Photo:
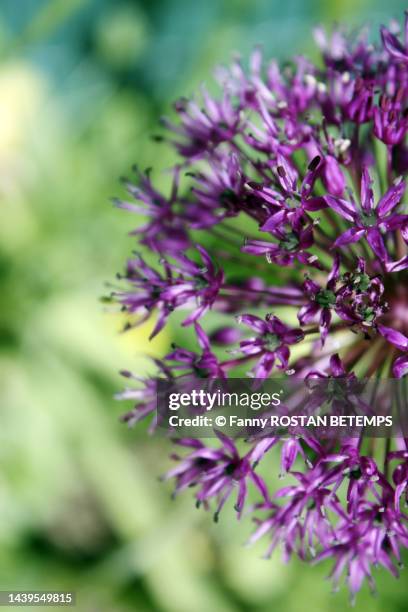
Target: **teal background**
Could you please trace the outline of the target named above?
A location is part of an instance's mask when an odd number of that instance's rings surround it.
[[[175,323],[149,345],[149,325],[125,335],[119,333],[123,320],[98,301],[135,243],[127,234],[136,224],[135,218],[110,206],[109,197],[123,193],[118,180],[135,161],[142,168],[154,165],[158,184],[167,185],[161,171],[173,162],[172,152],[151,140],[159,118],[180,95],[191,95],[201,82],[210,82],[214,64],[228,61],[237,49],[246,58],[254,45],[262,42],[266,54],[282,58],[301,52],[313,56],[311,26],[341,20],[350,26],[366,23],[374,27],[402,15],[404,2],[358,0],[301,2],[293,0],[155,0],[140,2],[104,0],[2,0],[0,7],[0,589],[61,589],[77,591],[79,611],[239,612],[281,610],[343,611],[348,606],[346,590],[332,596],[327,563],[312,568],[295,561],[283,566],[278,551],[269,562],[261,559],[267,540],[250,549],[243,546],[252,526],[248,518],[237,524],[229,505],[216,526],[209,515],[195,509],[190,493],[170,502],[171,485],[159,483],[157,477],[170,466],[168,442],[147,436],[144,424],[132,431],[117,421],[126,406],[112,397],[124,385],[117,372],[121,367],[146,374],[151,366],[145,354],[162,354],[180,332]],[[404,572],[400,581],[376,570],[379,597],[372,599],[365,588],[357,599],[357,610],[402,612],[408,605]],[[279,466],[271,462],[271,478],[276,478]]]

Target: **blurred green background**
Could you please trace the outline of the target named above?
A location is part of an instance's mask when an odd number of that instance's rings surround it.
[[[124,335],[119,333],[123,321],[97,302],[135,244],[127,234],[134,226],[135,218],[110,206],[109,197],[123,193],[117,179],[136,161],[141,167],[155,166],[157,183],[163,182],[160,171],[171,165],[172,153],[152,140],[159,117],[176,97],[191,94],[199,83],[210,80],[214,64],[227,61],[237,49],[245,58],[254,44],[262,43],[267,54],[282,57],[298,52],[313,53],[311,27],[320,22],[376,25],[401,16],[404,3],[398,0],[311,0],[139,0],[0,0],[0,418],[0,589],[75,589],[80,611],[235,612],[281,610],[343,611],[348,604],[345,590],[332,596],[330,582],[324,580],[330,566],[308,567],[296,562],[283,566],[278,552],[269,562],[260,558],[268,542],[253,548],[242,547],[252,527],[248,519],[238,525],[229,505],[216,526],[205,512],[195,510],[190,494],[170,502],[171,485],[158,483],[157,477],[169,467],[167,441],[147,436],[144,425],[130,431],[117,420],[127,407],[112,397],[124,384],[117,371],[124,367],[143,374],[151,368],[145,354],[163,354],[177,332],[175,325],[149,345],[147,327]],[[365,589],[357,599],[357,610],[402,611],[408,607],[407,585],[378,571],[378,598],[372,599]]]

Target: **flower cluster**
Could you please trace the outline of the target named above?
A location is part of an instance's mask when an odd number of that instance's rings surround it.
[[[177,121],[162,120],[180,160],[173,171],[170,195],[163,194],[152,185],[150,174],[139,173],[137,185],[126,180],[127,192],[138,202],[115,200],[117,206],[148,217],[145,225],[137,229],[148,263],[138,253],[130,260],[114,297],[128,314],[131,326],[153,317],[155,325],[152,335],[158,334],[177,310],[187,311],[182,324],[196,332],[197,352],[177,346],[158,363],[162,377],[171,378],[186,374],[214,378],[228,377],[244,366],[250,375],[262,380],[280,371],[283,376],[347,379],[356,376],[402,378],[408,371],[408,213],[404,200],[408,159],[408,38],[402,40],[394,28],[382,28],[379,45],[370,45],[364,35],[351,38],[340,29],[329,35],[321,29],[314,34],[323,58],[317,66],[300,56],[281,68],[275,61],[266,63],[259,48],[253,53],[247,70],[238,59],[230,69],[219,69],[216,74],[223,93],[217,99],[204,88],[197,99],[176,102]],[[325,442],[310,438],[248,440],[243,451],[227,436],[218,434],[218,448],[190,438],[180,441],[185,453],[172,456],[179,463],[166,477],[175,479],[176,493],[192,486],[198,505],[213,509],[216,516],[235,489],[238,517],[246,504],[248,485],[255,486],[262,500],[251,508],[257,527],[252,539],[270,538],[269,552],[281,544],[286,558],[295,553],[303,559],[333,558],[335,586],[343,573],[353,596],[365,578],[372,585],[372,566],[381,565],[397,576],[403,548],[408,547],[408,525],[404,507],[408,490],[408,442],[401,438],[367,444],[363,437]],[[266,454],[280,447],[282,473],[294,483],[273,492],[255,470]],[[132,423],[154,412],[155,382],[149,379],[142,388],[126,390],[121,396],[137,402],[125,419]],[[225,325],[209,330],[206,315],[210,309],[221,314]]]

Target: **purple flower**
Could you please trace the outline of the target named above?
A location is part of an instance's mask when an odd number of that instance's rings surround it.
[[[234,137],[238,130],[240,119],[240,112],[239,108],[234,107],[230,95],[226,91],[221,101],[215,101],[203,87],[202,93],[204,108],[196,101],[190,101],[186,99],[181,99],[174,105],[180,119],[180,124],[175,125],[166,119],[161,120],[165,126],[182,139],[173,142],[180,154],[186,157],[195,157],[200,156],[221,143]]]
[[[291,265],[297,260],[302,263],[307,263],[317,265],[318,258],[307,251],[313,244],[313,225],[308,221],[301,210],[288,211],[283,210],[271,218],[262,228],[263,231],[269,231],[275,240],[275,242],[271,242],[263,240],[248,240],[242,249],[243,252],[255,255],[265,255],[268,262],[273,263],[277,263],[284,266]]]
[[[197,506],[203,505],[208,508],[209,500],[216,498],[217,504],[213,519],[218,522],[219,513],[226,502],[235,489],[237,492],[236,501],[234,506],[239,518],[242,512],[247,495],[248,481],[252,482],[264,498],[267,499],[267,490],[264,481],[255,472],[250,463],[248,455],[241,457],[233,441],[220,432],[216,432],[222,446],[216,449],[207,447],[198,440],[190,439],[178,441],[181,445],[194,449],[186,457],[172,456],[181,463],[166,474],[165,479],[172,478],[176,479],[175,495],[187,487],[197,487],[196,498]]]
[[[254,356],[259,359],[254,369],[254,376],[257,378],[267,378],[271,372],[274,366],[276,361],[280,362],[279,368],[283,369],[287,368],[290,355],[290,351],[289,346],[298,343],[303,339],[304,335],[301,329],[291,329],[275,316],[271,315],[267,315],[265,320],[253,315],[247,314],[239,316],[239,323],[243,323],[256,332],[256,336],[240,342],[240,350],[246,355]]]
[[[164,326],[169,315],[178,307],[183,307],[189,302],[196,304],[196,309],[184,320],[183,325],[188,325],[196,321],[210,309],[216,300],[223,281],[224,275],[222,270],[217,270],[206,250],[198,244],[197,249],[200,254],[202,265],[197,264],[183,254],[176,253],[172,255],[178,264],[172,264],[163,258],[162,262],[165,269],[165,274],[161,275],[154,269],[147,265],[140,255],[128,262],[126,278],[132,287],[129,291],[115,292],[114,294],[127,312],[132,314],[142,312],[139,324],[147,320],[154,308],[158,309],[160,314],[150,338],[158,334]],[[174,276],[175,271],[179,276]]]
[[[401,515],[391,504],[386,495],[373,501],[360,501],[356,508],[353,522],[344,517],[337,526],[337,541],[318,554],[317,561],[332,556],[336,561],[331,575],[336,590],[342,573],[346,573],[352,603],[366,578],[373,592],[375,589],[372,573],[372,567],[382,566],[397,578],[399,574],[398,569],[401,565],[400,546],[408,546],[408,531],[406,523],[406,517]]]
[[[167,363],[167,367],[175,371],[180,370],[189,372],[200,378],[225,378],[225,373],[222,364],[220,364],[216,356],[211,350],[210,343],[208,337],[198,323],[194,324],[197,340],[202,352],[198,353],[174,346],[172,352],[165,356],[166,362],[173,362],[171,368]]]
[[[196,202],[189,205],[188,214],[191,226],[201,229],[219,223],[223,218],[235,216],[246,197],[244,186],[246,180],[241,168],[240,161],[235,153],[228,156],[222,154],[209,161],[210,169],[208,173],[201,173],[190,174],[195,180],[192,192],[196,198]]]
[[[391,31],[384,27],[381,27],[381,35],[383,43],[385,49],[393,59],[406,63],[408,63],[408,13],[406,10],[405,15],[404,42],[404,44],[400,42],[398,38]]]
[[[185,304],[189,300],[199,301],[197,306],[190,316],[189,315],[182,325],[189,325],[204,315],[212,306],[216,300],[224,279],[224,273],[222,269],[217,269],[207,251],[202,246],[196,245],[202,261],[201,265],[195,263],[188,258],[183,254],[173,254],[178,263],[171,266],[172,268],[180,273],[180,282],[169,287],[165,290],[163,295],[164,299],[175,300],[177,304],[181,303]],[[191,278],[187,280],[186,276]]]
[[[153,187],[150,177],[150,170],[143,174],[134,169],[138,173],[139,185],[135,185],[126,179],[124,181],[129,193],[134,199],[139,200],[141,204],[115,198],[113,203],[118,207],[137,214],[146,215],[152,220],[132,231],[132,235],[141,235],[140,242],[154,251],[161,252],[172,252],[188,248],[190,244],[184,221],[175,214],[173,207],[178,198],[179,170],[177,166],[174,171],[174,177],[171,193],[168,199]]]
[[[334,354],[330,358],[326,373],[314,370],[308,373],[306,378],[309,395],[304,402],[304,412],[312,414],[324,405],[330,405],[331,413],[336,414],[359,413],[370,414],[370,407],[361,399],[360,395],[364,387],[364,383],[358,380],[354,372],[347,372],[345,367],[338,354]],[[325,384],[321,384],[323,380]],[[322,456],[322,452],[318,453]]]
[[[404,92],[400,88],[394,101],[384,96],[380,100],[379,106],[374,108],[374,133],[377,138],[390,146],[396,145],[402,141],[408,129],[408,119],[406,111],[402,107],[400,98],[403,98]]]
[[[356,270],[352,272],[345,273],[342,278],[343,282],[336,292],[337,299],[335,310],[339,317],[353,326],[355,330],[359,329],[366,335],[375,327],[377,322],[384,314],[387,310],[388,306],[384,298],[384,287],[380,278],[376,276],[372,277],[366,273],[366,263],[363,258],[359,258]]]
[[[365,167],[362,174],[360,195],[362,204],[358,205],[353,199],[349,201],[330,195],[326,195],[326,201],[329,206],[346,220],[354,225],[334,241],[334,247],[341,247],[358,241],[364,236],[375,254],[383,261],[387,261],[389,256],[383,241],[382,232],[396,229],[408,221],[408,215],[389,214],[400,202],[405,190],[405,181],[399,180],[389,188],[374,208],[374,194],[371,186],[372,182],[368,171]]]
[[[157,424],[157,417],[156,413],[157,403],[158,381],[157,377],[144,379],[144,378],[137,376],[126,370],[122,370],[121,375],[127,379],[134,381],[143,385],[142,387],[130,387],[119,393],[114,397],[119,400],[131,400],[136,402],[133,409],[122,416],[122,421],[126,423],[131,427],[149,415],[153,415],[150,431],[154,430]],[[162,376],[159,378],[169,381],[174,377],[171,371],[161,360],[154,360]]]
[[[256,520],[258,527],[250,539],[251,543],[268,534],[271,539],[266,555],[268,558],[279,544],[283,545],[284,560],[288,561],[293,553],[297,554],[303,559],[316,556],[316,552],[319,547],[329,545],[333,540],[333,528],[326,519],[327,510],[339,516],[344,514],[338,499],[330,490],[321,484],[321,468],[311,468],[305,475],[297,471],[291,473],[297,482],[293,485],[280,489],[274,494],[273,504],[265,503],[260,504],[259,509],[264,510],[272,509],[272,513],[264,520]],[[289,501],[281,505],[276,504],[274,500],[282,500],[289,497]]]
[[[404,201],[408,163],[407,130],[408,82],[408,15],[403,43],[392,29],[381,28],[381,43],[372,45],[364,33],[356,36],[337,28],[329,35],[319,28],[315,36],[323,58],[317,66],[302,56],[285,65],[266,61],[259,48],[251,55],[248,69],[237,59],[230,69],[218,68],[217,76],[222,92],[213,96],[203,89],[199,99],[176,103],[177,123],[163,122],[169,130],[167,139],[180,158],[174,163],[171,194],[165,195],[153,185],[150,173],[139,174],[137,186],[126,180],[128,191],[138,202],[115,200],[117,206],[148,217],[148,221],[131,233],[138,238],[144,254],[132,256],[111,297],[128,316],[127,328],[154,318],[153,338],[167,323],[174,310],[186,313],[177,320],[189,328],[188,346],[173,345],[170,353],[157,362],[159,376],[147,379],[123,373],[133,384],[118,397],[135,402],[123,419],[130,424],[152,417],[151,431],[157,423],[154,414],[158,381],[183,382],[204,378],[213,386],[218,379],[241,377],[245,367],[255,389],[276,372],[282,379],[291,376],[304,390],[298,393],[305,414],[312,414],[325,403],[337,414],[372,412],[372,402],[361,399],[360,392],[368,380],[408,377],[408,214]],[[353,599],[365,580],[374,589],[372,568],[379,565],[396,576],[402,551],[408,547],[408,530],[404,504],[408,499],[408,440],[392,430],[387,439],[366,440],[366,430],[323,437],[293,426],[284,440],[269,429],[239,442],[217,430],[214,445],[190,438],[176,441],[184,451],[171,456],[178,463],[165,477],[175,481],[175,494],[192,487],[197,504],[217,515],[232,496],[239,518],[244,508],[257,524],[251,541],[267,538],[267,556],[279,545],[286,561],[294,554],[306,561],[332,558],[332,578],[336,589],[343,574]],[[277,487],[265,458],[276,453],[286,484]],[[253,505],[246,504],[249,485],[257,496]],[[254,470],[265,465],[265,480]],[[381,402],[386,392],[375,390]],[[281,408],[286,413],[292,408],[289,403]]]
[[[315,211],[327,207],[324,198],[320,197],[316,197],[312,195],[314,186],[320,174],[320,167],[321,158],[317,154],[310,163],[307,171],[298,188],[299,176],[294,166],[282,155],[278,154],[277,158],[276,177],[280,189],[270,201],[279,207],[290,211],[294,208],[301,208],[304,210]],[[261,229],[264,231],[268,231],[276,226],[276,223],[268,223],[268,220]],[[264,188],[266,194],[268,190]],[[263,192],[257,192],[261,195]]]
[[[320,314],[320,318],[319,322],[322,346],[324,345],[329,329],[332,317],[332,310],[336,304],[336,294],[335,292],[336,284],[339,278],[339,265],[340,261],[337,255],[332,268],[327,280],[326,286],[323,290],[319,285],[309,278],[307,278],[304,284],[304,290],[308,300],[308,304],[302,307],[298,314],[298,318],[301,325],[307,324],[313,322],[318,314]]]

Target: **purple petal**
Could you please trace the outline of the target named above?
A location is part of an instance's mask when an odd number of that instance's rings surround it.
[[[236,328],[229,326],[223,326],[225,327],[218,328],[210,334],[210,340],[216,344],[222,345],[226,345],[234,343],[238,341],[241,336],[241,332]]]
[[[255,369],[255,374],[256,378],[267,378],[270,374],[273,368],[275,360],[275,353],[269,353],[264,354],[259,361]]]
[[[282,336],[287,333],[288,329],[288,328],[278,317],[274,316],[267,315],[267,321],[271,332],[279,336]]]
[[[380,219],[379,226],[389,231],[392,231],[406,224],[408,220],[408,215],[392,214],[388,218],[384,218]]]
[[[256,444],[250,452],[249,450],[248,456],[254,464],[259,463],[260,459],[264,456],[271,447],[278,443],[278,438],[274,437],[269,437],[260,440]]]
[[[283,369],[287,368],[288,362],[290,356],[290,352],[287,346],[283,344],[283,346],[278,347],[275,352],[275,357],[281,362],[281,366],[277,366]]]
[[[238,323],[242,323],[248,326],[255,331],[261,334],[267,333],[268,329],[267,323],[262,319],[254,315],[245,314],[237,317]]]
[[[147,210],[145,206],[140,205],[132,203],[128,201],[121,200],[114,197],[113,201],[114,205],[118,208],[119,208],[133,212],[139,214],[147,214]]]
[[[302,341],[304,338],[304,332],[299,328],[297,329],[292,329],[287,331],[284,335],[282,339],[285,344],[295,344]]]
[[[386,270],[389,272],[398,272],[404,270],[408,268],[408,255],[394,262],[387,262],[386,265]]]
[[[333,376],[338,377],[345,376],[346,373],[344,367],[338,354],[334,354],[330,359],[330,368]]]
[[[334,247],[338,247],[346,245],[352,243],[357,242],[364,234],[366,230],[354,227],[348,230],[341,235],[334,243]]]
[[[391,186],[388,190],[379,201],[377,207],[378,216],[383,217],[390,211],[398,204],[403,196],[405,189],[405,184],[403,180],[400,180],[399,184]]]
[[[215,272],[214,265],[207,251],[201,245],[197,244],[195,245],[200,254],[202,260],[205,265],[210,273],[212,274]]]
[[[356,212],[354,206],[349,202],[341,198],[330,195],[325,195],[325,200],[329,207],[335,211],[349,221],[353,222],[356,217]]]
[[[408,338],[403,334],[391,328],[382,325],[378,325],[378,331],[387,341],[396,346],[401,350],[408,350]]]
[[[182,325],[185,327],[190,325],[194,323],[204,315],[209,309],[209,304],[205,305],[203,304],[193,311],[187,318],[183,320]]]
[[[168,314],[164,312],[162,312],[159,317],[155,326],[149,337],[149,340],[152,340],[164,327],[166,323]]]
[[[328,285],[334,284],[333,283],[333,281],[336,281],[338,277],[340,265],[340,258],[339,254],[336,254],[334,258],[333,265],[331,270],[328,276]]]
[[[364,579],[367,575],[362,562],[359,558],[355,558],[351,560],[349,567],[348,579],[348,583],[351,593],[357,593],[360,589],[362,585]]]
[[[312,302],[304,306],[300,309],[297,316],[299,321],[301,325],[307,324],[313,322],[320,308],[316,302]]]
[[[380,233],[377,229],[372,229],[370,228],[367,232],[367,240],[373,251],[377,256],[384,262],[388,261],[389,257],[388,253],[385,247],[382,237]]]
[[[269,493],[266,485],[262,478],[257,474],[253,471],[251,469],[250,476],[250,477],[258,489],[261,493],[266,502],[269,498]]]
[[[304,283],[304,286],[303,284],[305,290],[309,295],[314,297],[320,290],[322,288],[316,282],[309,278],[307,278]]]
[[[313,227],[312,225],[308,225],[305,229],[302,230],[299,237],[300,239],[300,245],[302,249],[306,249],[312,246],[314,241],[313,236]]]
[[[274,253],[280,249],[277,244],[269,242],[257,240],[248,240],[245,245],[241,248],[242,252],[243,252],[255,255],[262,255],[268,253]]]
[[[235,508],[238,513],[238,517],[242,511],[247,493],[247,488],[246,483],[244,478],[239,481],[239,485],[237,499]]]
[[[203,350],[210,350],[210,344],[208,336],[206,334],[200,325],[196,322],[195,325],[195,330],[197,338],[198,343]]]
[[[327,155],[324,159],[323,176],[323,181],[327,189],[331,195],[340,197],[343,194],[346,184],[345,178],[339,164],[335,158],[331,155]]]
[[[282,448],[281,455],[281,466],[283,472],[288,472],[292,467],[295,461],[297,456],[300,449],[299,442],[295,439],[290,439],[284,443]]]
[[[323,308],[321,313],[319,326],[321,337],[321,341],[322,347],[324,344],[329,331],[330,321],[331,323],[332,315],[330,309],[326,308]]]
[[[284,208],[268,218],[266,222],[260,227],[261,231],[266,231],[264,232],[273,231],[279,225],[283,222],[284,219],[287,212]]]
[[[238,456],[238,452],[232,439],[231,439],[221,431],[214,429],[214,431],[216,435],[222,443],[225,448],[234,456]]]
[[[371,212],[373,208],[374,200],[373,195],[373,191],[371,186],[372,180],[367,169],[368,168],[364,168],[362,175],[361,182],[361,202],[363,210],[367,213]]]
[[[404,375],[408,373],[408,355],[402,355],[395,360],[392,368],[393,374],[396,378],[400,378],[404,376]]]
[[[316,211],[321,210],[325,208],[327,208],[327,202],[324,196],[313,196],[301,201],[305,210],[310,211]]]
[[[383,27],[381,29],[381,35],[384,47],[388,52],[392,56],[399,60],[408,61],[407,53],[404,47],[395,35],[393,35],[390,31]]]
[[[354,309],[346,304],[342,304],[341,301],[339,304],[335,306],[335,310],[339,317],[346,321],[352,322],[356,322],[358,320],[358,316],[356,314]]]
[[[280,153],[277,157],[277,169],[278,179],[284,189],[290,192],[296,190],[296,183],[298,178],[298,174],[291,161],[283,156]]]

